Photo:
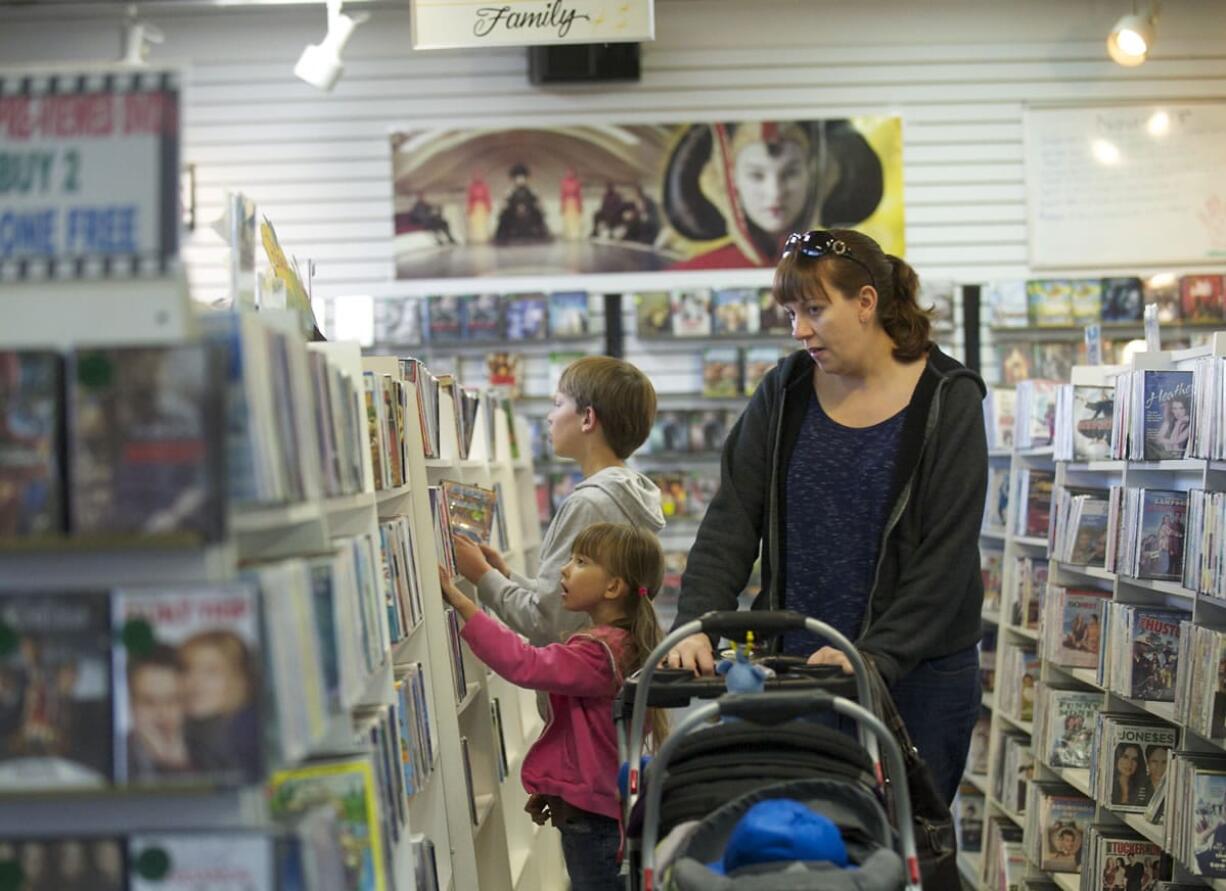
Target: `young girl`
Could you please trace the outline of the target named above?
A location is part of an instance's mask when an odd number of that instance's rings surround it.
[[[564,642],[536,648],[522,641],[517,634],[484,613],[455,586],[441,566],[439,571],[444,597],[466,622],[461,634],[475,655],[501,676],[518,685],[548,693],[552,717],[525,758],[522,770],[523,786],[531,795],[526,809],[540,825],[549,817],[562,834],[563,853],[574,891],[614,891],[619,888],[617,856],[619,841],[618,753],[611,705],[625,677],[636,671],[663,636],[650,601],[658,591],[663,575],[663,554],[655,535],[629,525],[598,523],[580,532],[573,543],[570,560],[561,569],[563,608],[589,615],[592,626],[572,635]],[[666,731],[663,712],[653,715],[653,737],[657,746]]]
[[[261,768],[260,749],[261,730],[257,700],[259,688],[256,668],[248,645],[239,634],[226,628],[200,631],[179,645],[178,652],[182,683],[183,706],[186,717],[186,739],[193,766],[199,770],[231,772],[250,782],[259,781]]]

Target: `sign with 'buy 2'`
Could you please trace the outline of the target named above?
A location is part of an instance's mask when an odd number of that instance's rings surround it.
[[[126,70],[27,74],[0,72],[0,281],[48,279],[151,276],[164,274],[178,253],[179,127],[179,92],[177,75],[167,72]]]

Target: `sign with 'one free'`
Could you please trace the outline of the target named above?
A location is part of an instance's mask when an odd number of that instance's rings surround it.
[[[24,75],[0,71],[0,281],[147,276],[164,274],[177,257],[179,223],[179,92],[177,76],[169,72],[125,70]]]

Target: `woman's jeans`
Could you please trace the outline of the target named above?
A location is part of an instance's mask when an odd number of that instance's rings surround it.
[[[558,827],[562,837],[562,850],[570,880],[572,891],[624,891],[624,879],[619,880],[617,856],[620,840],[619,821],[600,815],[571,811],[568,819]]]
[[[980,715],[982,696],[978,647],[971,647],[954,654],[920,663],[891,688],[891,694],[919,755],[930,768],[937,791],[943,793],[947,802],[953,801],[963,775],[973,729]]]
[[[982,696],[978,648],[971,647],[954,654],[920,663],[890,688],[891,695],[919,756],[929,767],[937,792],[943,795],[947,803],[952,803],[963,775],[973,729],[980,715]],[[856,735],[856,725],[849,719],[827,714],[819,717],[817,722],[838,728],[852,735]]]

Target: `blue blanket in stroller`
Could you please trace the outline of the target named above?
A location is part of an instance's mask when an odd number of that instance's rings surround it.
[[[858,782],[836,779],[809,779],[776,783],[735,798],[708,815],[679,847],[672,864],[663,870],[664,888],[673,891],[882,891],[898,891],[905,886],[904,862],[893,848],[893,833],[886,814],[872,792]],[[761,857],[733,857],[728,843],[745,844],[736,829],[753,806],[772,799],[790,799],[829,819],[837,827],[846,850],[847,868],[828,861],[782,860],[760,863]],[[737,866],[724,872],[724,865],[735,861]]]

